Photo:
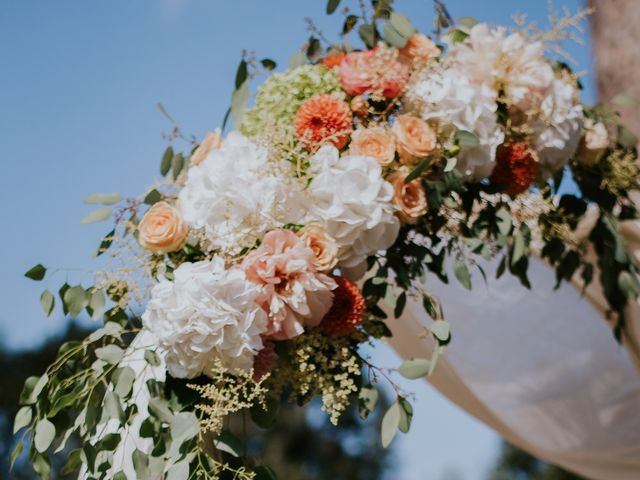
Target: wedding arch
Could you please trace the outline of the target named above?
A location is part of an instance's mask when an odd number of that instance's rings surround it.
[[[392,378],[427,379],[447,397],[521,448],[592,478],[627,479],[640,477],[640,334],[638,300],[639,213],[633,195],[638,187],[637,139],[622,124],[614,106],[581,104],[580,82],[557,48],[583,20],[586,12],[553,17],[549,31],[521,22],[509,28],[462,17],[455,22],[438,0],[436,26],[431,37],[417,31],[408,18],[394,10],[392,0],[373,0],[362,9],[328,0],[325,13],[343,18],[336,40],[329,40],[310,22],[310,37],[281,72],[273,60],[246,54],[238,65],[230,107],[221,126],[198,142],[174,126],[160,164],[161,181],[134,199],[114,194],[91,194],[86,203],[102,205],[82,222],[114,221],[96,253],[112,258],[108,270],[96,272],[93,286],[63,284],[56,296],[46,289],[39,300],[49,316],[60,302],[64,315],[85,312],[104,324],[83,341],[66,343],[44,375],[26,380],[14,431],[23,433],[13,458],[26,446],[34,469],[45,479],[50,473],[49,455],[68,453],[67,472],[79,471],[80,478],[274,479],[278,474],[244,447],[233,418],[249,418],[263,429],[274,425],[280,402],[306,403],[317,396],[336,429],[346,408],[355,401],[364,420],[376,407],[383,382],[395,393],[381,423],[381,445],[388,446],[398,432],[408,432],[416,403]],[[395,370],[382,369],[358,353],[362,344],[388,340],[406,360]],[[40,263],[25,274],[37,282],[50,274]],[[250,103],[250,87],[259,74],[268,75]],[[70,436],[81,438],[80,448],[65,451]]]

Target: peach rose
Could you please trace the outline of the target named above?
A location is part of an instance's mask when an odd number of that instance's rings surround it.
[[[369,105],[367,99],[361,95],[357,95],[351,100],[350,105],[352,112],[357,116],[363,118],[367,117],[369,113]]]
[[[304,332],[304,326],[312,327],[318,325],[333,303],[333,291],[337,286],[334,280],[316,270],[314,251],[300,238],[290,230],[278,229],[269,232],[264,236],[261,245],[246,256],[242,263],[242,268],[245,272],[248,280],[259,285],[262,291],[256,301],[268,313],[268,325],[264,336],[271,339],[280,340],[290,339]]]
[[[338,247],[334,239],[328,235],[322,226],[313,223],[307,225],[297,233],[298,235],[315,254],[315,259],[314,264],[317,270],[321,272],[326,272],[331,270],[337,264],[338,258]]]
[[[366,156],[375,158],[381,166],[388,166],[394,159],[396,146],[393,135],[385,128],[378,126],[357,130],[352,134],[350,148],[350,154],[355,155]]]
[[[199,145],[194,152],[191,157],[191,164],[196,166],[203,162],[207,156],[211,151],[215,149],[219,149],[222,145],[222,139],[220,129],[217,129],[212,132],[207,133],[203,141]]]
[[[409,39],[404,47],[399,50],[401,60],[409,62],[425,62],[431,59],[436,58],[440,55],[440,50],[436,45],[436,44],[423,34],[416,33]]]
[[[154,204],[144,215],[138,226],[138,241],[142,247],[156,254],[162,254],[179,250],[187,242],[188,229],[177,209],[166,202],[161,201]]]
[[[339,72],[341,87],[351,96],[378,93],[387,98],[394,98],[401,93],[409,78],[409,69],[407,65],[399,61],[397,50],[383,47],[377,47],[372,50],[351,52],[346,55],[339,67]]]
[[[357,51],[348,53],[340,64],[339,71],[340,82],[343,89],[350,95],[359,95],[367,93],[371,90],[373,83],[373,79],[371,74],[372,66],[374,59],[374,53],[371,51]]]
[[[436,134],[432,128],[422,119],[405,114],[397,116],[391,130],[395,136],[396,146],[402,163],[411,163],[427,157],[435,151],[437,142]]]
[[[419,179],[415,179],[408,183],[404,183],[409,171],[406,167],[403,167],[390,175],[387,180],[394,187],[394,197],[393,202],[397,209],[398,215],[401,220],[406,223],[415,223],[419,217],[423,216],[427,211],[427,204],[426,195],[422,185]]]

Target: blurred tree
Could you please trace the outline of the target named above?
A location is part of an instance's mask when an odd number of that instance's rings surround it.
[[[391,459],[387,451],[380,446],[379,435],[380,413],[375,413],[365,422],[358,419],[357,409],[353,407],[344,414],[339,429],[329,424],[326,415],[320,411],[320,404],[314,403],[307,408],[299,408],[293,405],[284,406],[278,416],[278,422],[271,430],[262,430],[247,423],[247,436],[255,449],[260,452],[261,461],[273,467],[280,479],[295,480],[324,480],[329,478],[337,480],[371,480],[382,479],[389,468]],[[12,351],[0,345],[0,449],[0,479],[9,478],[23,480],[38,478],[24,456],[16,462],[13,471],[9,472],[9,458],[17,440],[12,433],[14,417],[18,409],[18,398],[25,380],[29,376],[39,376],[54,359],[61,344],[67,341],[82,339],[89,331],[71,323],[63,334],[50,339],[34,350]],[[72,478],[63,476],[58,472],[66,459],[62,453],[53,467],[53,479]],[[384,408],[378,408],[376,412],[384,411]]]
[[[553,465],[548,464],[536,458],[524,451],[505,442],[503,443],[501,453],[493,467],[487,480],[582,480],[584,478]]]

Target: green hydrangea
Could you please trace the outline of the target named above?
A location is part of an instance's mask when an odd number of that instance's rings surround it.
[[[346,98],[340,86],[339,77],[336,71],[328,69],[322,65],[305,65],[284,72],[271,75],[259,89],[253,107],[245,112],[239,130],[247,136],[255,136],[261,133],[269,123],[292,125],[298,110],[303,103],[313,96],[330,93],[340,98]]]

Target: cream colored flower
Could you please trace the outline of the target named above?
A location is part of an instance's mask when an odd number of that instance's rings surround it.
[[[315,254],[315,259],[314,264],[317,270],[321,272],[326,272],[335,267],[338,261],[338,246],[335,240],[330,236],[327,233],[321,225],[317,223],[310,223],[298,232],[298,235]]]
[[[397,117],[392,127],[392,131],[395,137],[396,143],[396,147],[402,163],[411,163],[425,158],[435,151],[437,140],[435,131],[423,120],[407,114],[404,114]]]
[[[386,180],[391,183],[394,188],[394,195],[393,204],[396,206],[399,218],[406,223],[415,223],[419,217],[423,216],[427,211],[427,204],[426,195],[422,185],[419,179],[415,179],[408,183],[405,183],[405,179],[410,172],[406,167],[402,167],[399,170],[391,174]]]
[[[178,210],[166,202],[162,201],[153,205],[145,214],[138,226],[139,237],[138,238],[140,245],[144,248],[156,254],[161,254],[178,250],[186,243],[188,232],[188,228],[184,222]]]
[[[200,164],[208,155],[212,150],[221,148],[223,142],[220,129],[217,129],[212,132],[207,133],[203,140],[193,153],[191,157],[191,164],[196,166]]]
[[[360,129],[353,132],[351,139],[350,150],[350,154],[360,156],[366,156],[375,158],[381,166],[388,166],[394,159],[396,146],[395,141],[393,136],[386,128],[377,126],[365,129]]]

